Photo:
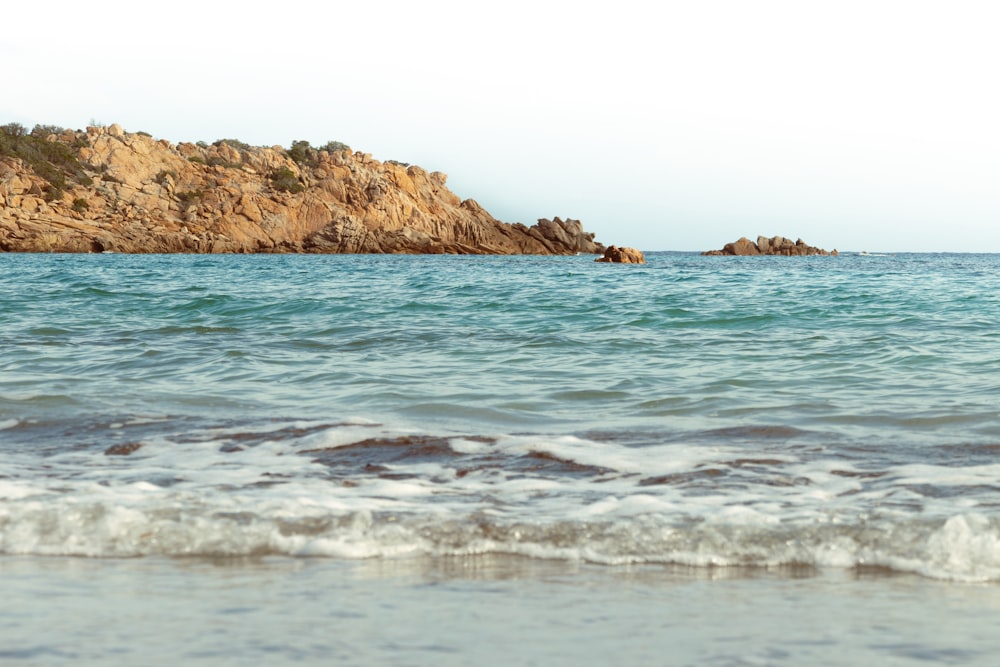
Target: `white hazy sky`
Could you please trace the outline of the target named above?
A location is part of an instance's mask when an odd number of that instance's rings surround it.
[[[0,121],[82,128],[95,120],[177,142],[234,138],[259,145],[338,140],[382,160],[394,159],[449,173],[449,186],[459,197],[475,199],[498,219],[529,224],[543,217],[579,218],[600,241],[652,250],[705,250],[757,234],[793,236],[827,249],[885,251],[1000,251],[1000,1],[844,0],[723,0],[581,2],[508,0],[491,4],[446,0],[351,2],[180,0],[165,3],[50,0],[41,5],[23,2],[2,11]]]

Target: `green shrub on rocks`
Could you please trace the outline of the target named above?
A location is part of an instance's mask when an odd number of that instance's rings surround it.
[[[225,144],[238,150],[246,151],[251,149],[250,145],[244,142],[237,139],[220,139],[213,143],[213,146],[217,146]]]
[[[69,177],[85,185],[90,181],[71,147],[59,141],[49,141],[48,137],[53,134],[61,134],[64,130],[56,126],[38,125],[29,133],[25,127],[17,122],[0,126],[0,156],[13,157],[21,160],[49,185],[45,194],[46,200],[51,201],[61,198]]]
[[[212,156],[204,163],[210,166],[221,166],[225,168],[240,169],[243,164],[230,162],[218,156]]]
[[[318,152],[312,147],[308,141],[302,140],[295,140],[287,151],[288,157],[298,164],[314,167],[318,164]]]
[[[346,144],[338,141],[328,141],[325,145],[319,148],[320,151],[325,151],[332,154],[333,153],[348,150],[351,148]]]
[[[302,192],[305,188],[298,179],[294,172],[286,167],[281,167],[270,174],[270,180],[272,185],[276,190],[294,193]]]
[[[183,207],[187,207],[203,197],[204,197],[204,192],[200,190],[194,190],[188,191],[177,192],[175,195]]]
[[[22,125],[18,123],[8,123],[0,127],[0,132],[3,136],[14,138],[26,136],[28,133],[26,128]],[[2,140],[1,136],[0,140]]]
[[[287,151],[289,157],[298,164],[311,167],[316,167],[319,163],[319,152],[324,151],[330,154],[351,149],[348,145],[338,141],[329,141],[321,147],[316,148],[311,146],[310,142],[303,140],[295,140]]]
[[[46,139],[49,135],[54,134],[58,135],[63,133],[65,129],[61,127],[53,125],[48,125],[36,124],[30,133],[33,137],[41,139]]]

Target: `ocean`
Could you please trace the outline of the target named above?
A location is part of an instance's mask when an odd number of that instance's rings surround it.
[[[651,252],[645,266],[597,264],[592,257],[205,255],[0,255],[0,665],[150,665],[352,664],[365,665],[562,665],[599,664],[730,665],[997,664],[1000,642],[1000,254],[845,254],[835,257],[721,257]]]

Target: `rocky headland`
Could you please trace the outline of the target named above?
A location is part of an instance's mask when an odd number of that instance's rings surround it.
[[[299,252],[304,253],[514,254],[564,255],[605,251],[576,219],[541,219],[533,226],[498,221],[472,199],[461,199],[446,187],[447,175],[393,161],[380,161],[335,142],[319,149],[299,140],[291,148],[250,146],[236,140],[177,144],[142,133],[125,132],[119,125],[91,127],[78,131],[39,125],[30,132],[18,124],[0,125],[0,252],[237,253]]]
[[[795,256],[826,255],[839,255],[836,249],[829,251],[809,245],[800,239],[794,242],[787,238],[781,236],[767,237],[758,235],[756,243],[743,236],[735,242],[726,244],[721,250],[711,250],[703,252],[702,255],[719,256],[743,256],[766,255]]]

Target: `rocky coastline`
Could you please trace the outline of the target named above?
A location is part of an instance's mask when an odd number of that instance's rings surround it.
[[[801,238],[794,242],[787,238],[781,236],[767,237],[758,235],[756,243],[743,236],[735,242],[726,244],[721,250],[711,250],[700,253],[706,256],[744,256],[767,255],[787,256],[838,255],[837,249],[829,251],[807,244]]]
[[[531,254],[542,255],[601,254],[606,248],[575,219],[541,219],[533,226],[498,221],[472,199],[461,199],[446,187],[447,175],[394,161],[382,161],[334,142],[321,149],[296,141],[291,148],[250,146],[236,140],[176,144],[139,132],[126,132],[120,125],[96,126],[76,131],[37,125],[31,133],[17,124],[0,125],[0,252],[230,253],[395,253],[418,254]]]

